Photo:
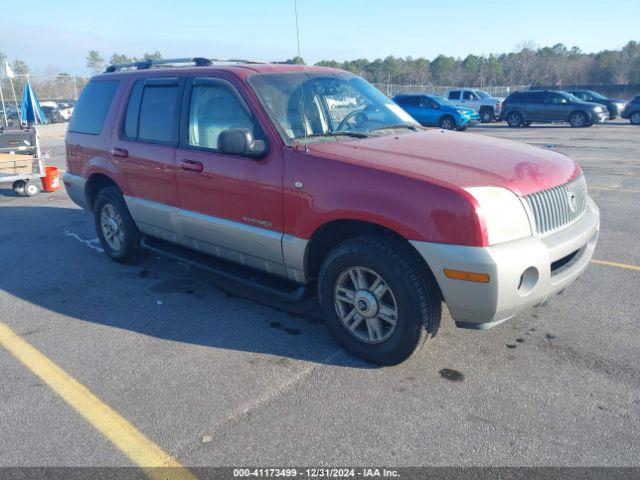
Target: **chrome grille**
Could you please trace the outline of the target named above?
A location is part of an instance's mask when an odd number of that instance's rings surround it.
[[[569,183],[531,194],[524,197],[534,218],[536,231],[540,236],[548,235],[567,226],[575,221],[587,210],[587,188],[585,178],[582,175]]]

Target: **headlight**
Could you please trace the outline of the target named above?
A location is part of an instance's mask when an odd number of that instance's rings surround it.
[[[597,106],[599,107],[595,107],[594,106],[593,111],[597,113],[602,113],[603,111],[602,107]]]
[[[620,110],[624,110],[626,105],[625,103],[617,103],[616,105],[619,111]]]
[[[457,111],[459,114],[468,116],[469,114],[470,113],[463,110],[457,110]]]
[[[485,222],[489,244],[492,245],[533,235],[529,220],[523,205],[518,197],[508,189],[497,187],[470,187],[465,190],[473,196],[478,203]]]

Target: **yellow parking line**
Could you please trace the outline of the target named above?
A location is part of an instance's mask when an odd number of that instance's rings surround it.
[[[632,265],[623,263],[607,261],[602,260],[592,259],[591,262],[596,264],[615,267],[625,269],[640,271],[640,266]]]
[[[609,187],[591,186],[591,185],[587,188],[591,189],[602,190],[611,191],[615,191],[633,193],[640,193],[640,190],[629,189],[613,188]]]
[[[30,344],[21,338],[7,326],[0,322],[0,344],[43,381],[90,424],[100,432],[136,464],[141,467],[147,476],[152,479],[195,480],[196,477],[171,456],[163,451],[159,446],[145,436],[124,418],[94,395],[90,391]]]

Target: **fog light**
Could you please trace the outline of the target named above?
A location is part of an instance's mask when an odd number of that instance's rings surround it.
[[[520,295],[525,296],[529,294],[536,286],[538,282],[539,278],[539,274],[538,270],[534,267],[528,267],[523,273],[520,278],[520,282],[518,286],[518,291]]]

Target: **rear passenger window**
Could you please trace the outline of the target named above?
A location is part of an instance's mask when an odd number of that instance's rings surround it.
[[[167,144],[178,144],[178,129],[180,110],[180,100],[179,95],[180,87],[178,78],[159,78],[153,79],[140,80],[133,85],[125,116],[123,133],[128,139]]]
[[[460,91],[450,91],[448,97],[450,99],[456,100],[460,99]]]
[[[262,138],[262,133],[244,107],[234,91],[225,85],[213,82],[205,81],[206,83],[198,84],[194,82],[191,95],[188,130],[188,143],[192,146],[214,149],[218,149],[218,138],[222,132],[229,129],[242,128],[250,129],[256,139]]]
[[[415,96],[406,96],[402,97],[399,97],[396,102],[397,103],[401,105],[408,106],[417,106],[419,103],[419,97]]]
[[[73,132],[97,135],[101,133],[102,129],[112,101],[119,84],[119,80],[111,80],[107,81],[92,81],[88,83],[82,92],[75,108],[69,124],[68,130]]]

